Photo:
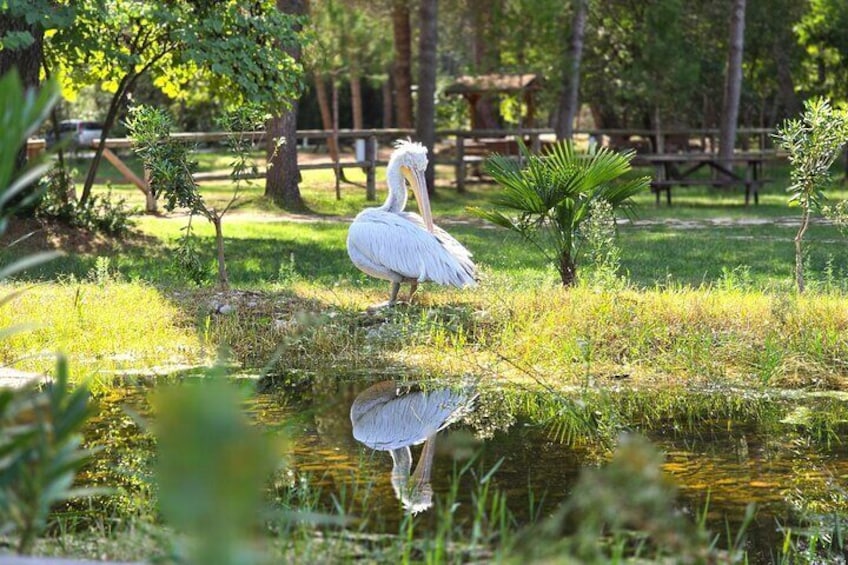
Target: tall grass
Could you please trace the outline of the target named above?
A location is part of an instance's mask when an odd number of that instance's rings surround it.
[[[28,371],[45,372],[54,366],[56,352],[63,352],[68,358],[73,376],[85,378],[98,371],[110,372],[125,369],[145,369],[198,362],[201,352],[198,338],[190,322],[174,303],[147,284],[109,281],[100,283],[91,281],[27,285],[20,284],[4,285],[5,290],[27,289],[0,308],[0,328],[26,322],[29,331],[19,332],[0,341],[0,363]]]

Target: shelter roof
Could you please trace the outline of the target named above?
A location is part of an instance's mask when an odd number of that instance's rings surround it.
[[[466,75],[458,77],[455,82],[446,88],[444,92],[449,95],[456,94],[488,93],[503,92],[515,92],[540,89],[540,80],[536,74],[495,74],[478,75],[474,76]]]

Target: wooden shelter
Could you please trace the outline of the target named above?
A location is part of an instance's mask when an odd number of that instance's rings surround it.
[[[541,87],[541,79],[535,74],[496,74],[491,74],[472,76],[467,75],[458,77],[456,81],[444,90],[446,95],[462,95],[469,103],[472,129],[485,129],[492,124],[481,123],[480,109],[478,105],[482,99],[496,96],[502,94],[518,94],[527,109],[526,121],[523,125],[532,126],[535,108],[533,96]]]

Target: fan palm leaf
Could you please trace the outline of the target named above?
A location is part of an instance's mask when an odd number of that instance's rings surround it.
[[[495,205],[514,213],[513,217],[500,210],[469,209],[472,213],[494,224],[516,232],[542,251],[547,258],[556,258],[564,284],[571,284],[574,276],[577,244],[580,225],[589,217],[592,202],[598,199],[606,200],[612,207],[630,211],[631,197],[647,188],[649,184],[649,177],[621,180],[631,169],[632,151],[620,153],[604,148],[586,153],[578,152],[571,142],[559,142],[550,146],[540,155],[531,154],[524,143],[518,140],[522,163],[511,157],[495,155],[486,160],[485,170],[503,190],[494,200]]]

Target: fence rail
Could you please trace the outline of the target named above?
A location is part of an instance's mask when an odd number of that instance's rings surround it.
[[[436,131],[438,150],[433,159],[436,164],[451,166],[455,169],[455,181],[458,191],[464,190],[469,168],[475,170],[479,178],[481,162],[490,154],[517,155],[519,138],[534,152],[555,140],[554,130],[549,128],[519,128],[515,129],[449,129]],[[344,159],[301,159],[298,165],[299,171],[328,169],[339,170],[350,167],[362,168],[366,173],[366,192],[368,200],[376,197],[375,169],[387,166],[387,159],[380,159],[380,149],[388,150],[395,139],[414,136],[415,132],[409,129],[345,129],[337,131],[321,130],[298,130],[296,140],[301,148],[300,154],[305,156],[310,143],[317,141],[327,145],[332,139],[345,145],[352,141],[354,148],[353,159],[347,150]],[[658,153],[686,151],[716,152],[719,129],[703,128],[699,129],[672,129],[659,131],[647,129],[576,129],[575,134],[603,145],[619,148],[630,147],[643,152]],[[154,204],[145,176],[132,171],[113,150],[129,149],[133,144],[129,138],[106,138],[103,156],[130,182],[139,188],[148,198],[148,208]],[[770,152],[773,130],[765,128],[739,128],[737,138],[744,150],[751,151],[752,144],[758,151]],[[229,135],[225,132],[183,132],[170,134],[172,138],[185,143],[202,144],[223,142]],[[229,178],[230,174],[223,172],[196,173],[195,179],[199,182]],[[31,139],[27,146],[29,156],[36,155],[44,150],[45,144],[43,139]],[[256,143],[265,142],[267,135],[264,131],[249,132]],[[264,169],[248,176],[257,177],[264,176]],[[338,195],[340,174],[336,174],[336,190]],[[99,140],[91,144],[94,149],[99,144]]]

